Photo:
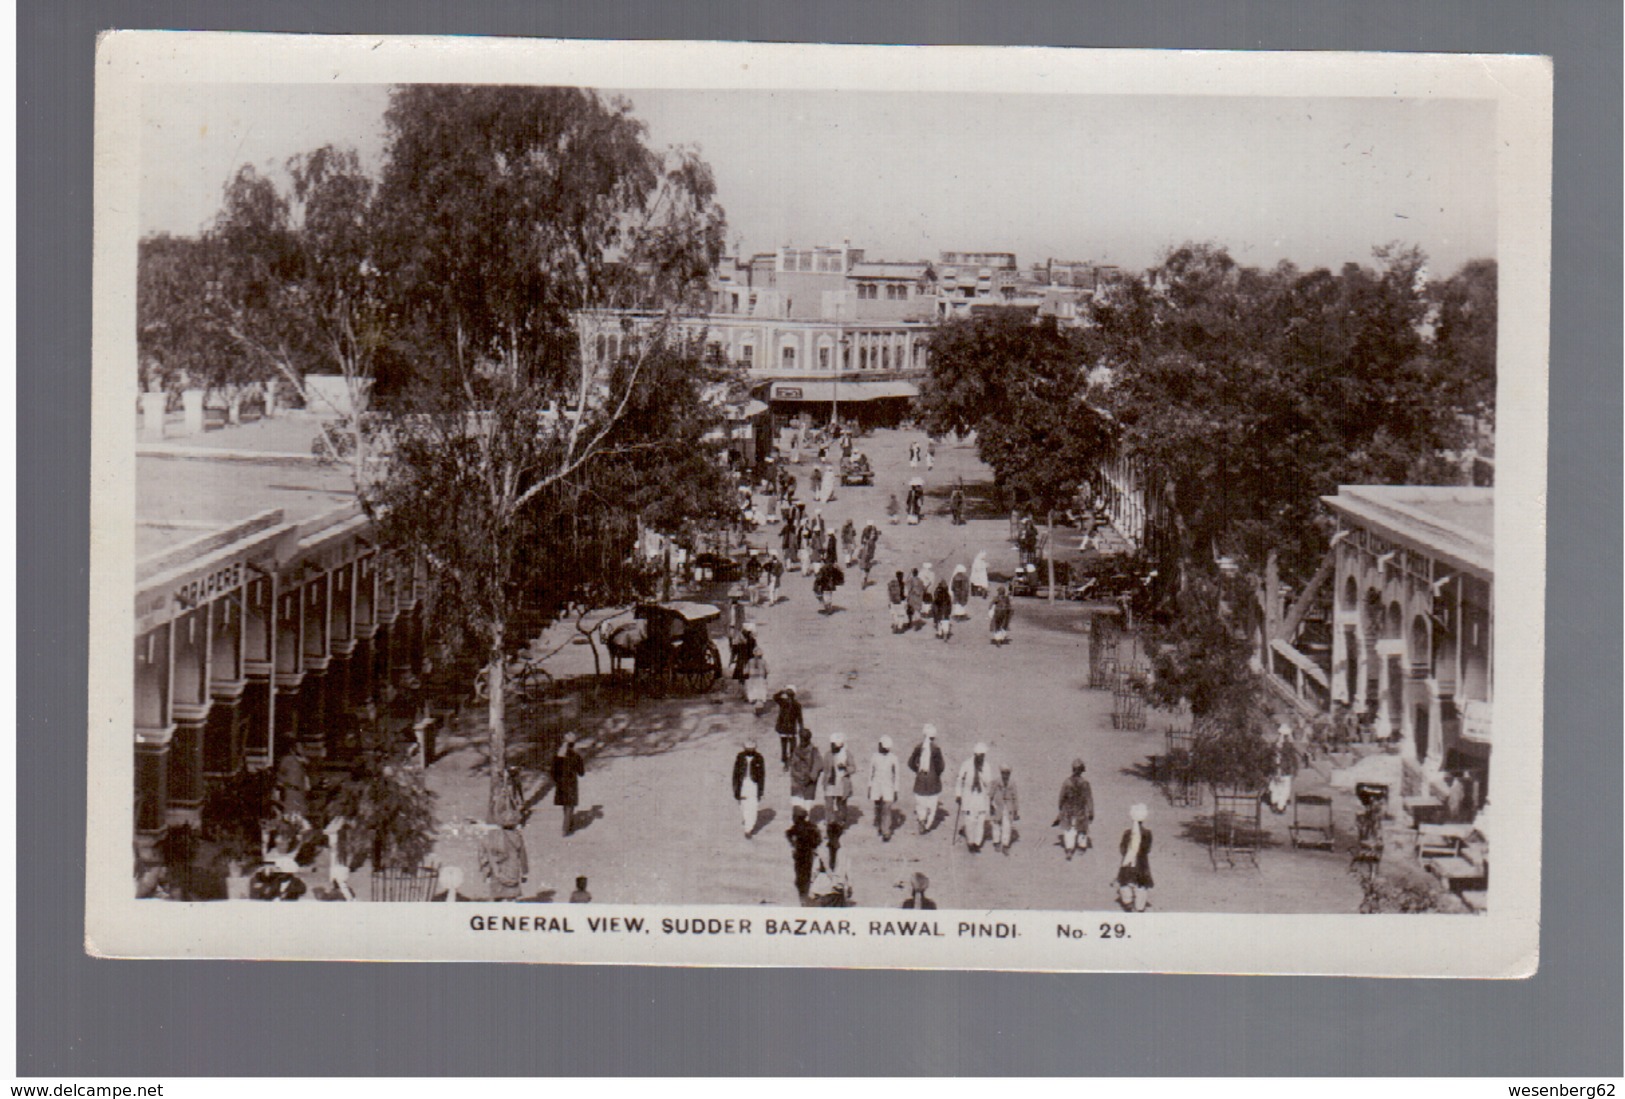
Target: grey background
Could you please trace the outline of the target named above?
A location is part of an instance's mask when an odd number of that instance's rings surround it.
[[[1621,1074],[1621,556],[1620,6],[1615,2],[1208,2],[1139,4],[1002,2],[625,4],[415,0],[284,3],[19,0],[19,259],[18,1071],[52,1076],[655,1073],[1383,1074],[1612,1075]],[[93,44],[96,31],[116,27],[881,42],[1550,53],[1557,59],[1544,873],[1541,973],[1526,982],[1467,982],[488,966],[106,962],[82,956]]]

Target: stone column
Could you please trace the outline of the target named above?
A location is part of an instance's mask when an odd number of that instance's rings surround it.
[[[165,391],[142,393],[140,398],[143,418],[143,435],[146,440],[157,441],[164,439],[168,396]]]
[[[182,397],[184,418],[183,423],[184,433],[188,435],[202,434],[204,430],[204,390],[195,388],[183,390]]]
[[[206,779],[226,778],[237,773],[243,768],[243,744],[240,705],[246,683],[245,674],[244,592],[240,589],[214,602],[210,611],[212,624],[210,682],[211,707],[204,733],[203,754],[203,772]]]
[[[168,794],[167,814],[171,823],[189,822],[197,825],[204,794],[204,762],[203,751],[204,733],[210,710],[208,705],[177,704],[169,755]]]
[[[168,781],[169,812],[173,821],[185,820],[195,823],[203,798],[203,732],[210,710],[211,608],[206,604],[177,618],[172,624],[172,687],[171,718],[173,724]]]
[[[174,624],[170,622],[154,628],[136,640],[134,698],[134,824],[136,844],[144,858],[155,859],[157,845],[167,829],[169,750],[174,731],[170,716],[170,698],[172,686],[172,656],[171,647]]]
[[[277,651],[276,611],[278,603],[274,576],[265,576],[246,585],[243,596],[244,686],[241,703],[241,730],[245,765],[258,770],[270,766],[274,750],[273,681]]]
[[[304,585],[301,594],[303,613],[302,641],[303,667],[306,674],[301,693],[301,704],[304,708],[300,735],[308,756],[313,759],[326,758],[329,753],[329,726],[327,673],[331,664],[329,628],[331,623],[330,604],[331,575],[325,574]]]
[[[134,774],[134,817],[135,841],[144,858],[156,861],[158,845],[166,833],[168,821],[168,760],[172,728],[138,730],[135,745]]]
[[[275,767],[279,753],[301,736],[299,697],[304,679],[303,646],[302,637],[304,625],[303,602],[305,597],[301,587],[290,585],[277,593],[275,619],[275,669],[272,683],[275,694],[270,701],[273,731],[273,746],[269,764]]]

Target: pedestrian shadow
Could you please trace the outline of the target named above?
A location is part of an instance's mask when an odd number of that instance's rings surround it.
[[[557,890],[551,888],[543,889],[532,895],[518,898],[518,903],[553,903]]]
[[[1222,847],[1224,836],[1216,834],[1212,814],[1204,814],[1180,821],[1180,837],[1205,847],[1214,845],[1217,840]],[[1281,847],[1283,842],[1262,824],[1255,828],[1250,821],[1239,821],[1230,835],[1234,842],[1260,849]]]
[[[593,822],[604,818],[605,814],[602,804],[595,804],[585,811],[573,811],[570,828],[572,834],[578,833],[590,827]]]
[[[1161,778],[1157,770],[1148,758],[1134,763],[1119,770],[1120,774],[1126,777],[1131,777],[1150,782],[1158,782]]]
[[[747,833],[747,838],[752,838],[769,827],[777,817],[776,810],[770,807],[759,808],[752,830]]]
[[[894,806],[886,810],[887,824],[887,834],[894,834],[908,822],[909,816],[906,812]]]

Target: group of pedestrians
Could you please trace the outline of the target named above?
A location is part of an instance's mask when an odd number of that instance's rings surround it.
[[[747,555],[743,570],[746,591],[752,606],[771,606],[776,605],[785,569],[784,560],[776,550],[760,557],[753,551]]]
[[[894,634],[911,632],[923,625],[927,618],[932,622],[935,637],[943,641],[951,640],[954,622],[970,618],[969,605],[974,596],[989,597],[989,580],[985,552],[978,552],[971,566],[957,565],[949,578],[938,578],[930,561],[912,570],[906,578],[900,569],[886,585],[891,628]],[[992,592],[988,615],[991,642],[996,645],[1008,644],[1012,604],[1007,586],[1001,585]]]
[[[522,895],[531,865],[522,828],[525,802],[516,772],[509,770],[506,782],[494,788],[488,813],[490,819],[478,835],[478,862],[493,900],[517,900]],[[566,732],[557,747],[550,767],[555,803],[562,811],[562,837],[568,839],[576,831],[581,779],[585,773],[585,761],[577,747],[578,739],[574,732]],[[577,878],[577,893],[585,893],[585,879]]]
[[[917,836],[935,831],[943,818],[942,798],[949,791],[948,762],[935,724],[924,724],[919,741],[902,757],[890,736],[881,736],[861,770],[841,732],[830,734],[826,751],[814,743],[796,688],[788,685],[775,694],[781,769],[788,777],[792,822],[787,832],[797,892],[805,904],[826,903],[811,883],[839,869],[839,854],[845,833],[860,818],[850,810],[859,779],[872,810],[872,827],[882,843],[891,843],[902,818],[897,805],[908,782]],[[952,775],[953,818],[952,841],[975,855],[987,847],[1008,856],[1017,838],[1022,805],[1011,765],[993,761],[989,744],[978,742]],[[1112,879],[1119,904],[1127,911],[1142,911],[1149,906],[1153,881],[1150,868],[1152,837],[1145,805],[1136,804],[1119,845],[1120,862]],[[1095,804],[1084,761],[1076,758],[1060,790],[1054,826],[1068,862],[1091,850]],[[746,839],[756,835],[766,783],[766,764],[753,737],[745,741],[732,766],[731,784]],[[833,878],[850,894],[843,875]]]

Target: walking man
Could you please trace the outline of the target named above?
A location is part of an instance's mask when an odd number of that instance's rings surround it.
[[[956,783],[956,801],[959,821],[969,850],[973,853],[978,853],[986,837],[986,828],[990,814],[993,777],[988,759],[988,746],[984,743],[977,743],[973,750],[973,756],[962,764]]]
[[[946,641],[950,639],[952,630],[952,601],[947,581],[938,579],[931,601],[931,616],[935,626],[936,636],[941,640]]]
[[[830,754],[822,775],[827,815],[825,819],[844,828],[848,803],[853,791],[852,776],[856,768],[844,743],[844,734],[837,732],[830,736]]]
[[[1007,585],[1000,584],[990,606],[989,611],[991,642],[996,645],[1009,644],[1009,628],[1012,608]]]
[[[740,683],[742,695],[745,691],[745,685],[749,675],[749,663],[758,650],[758,643],[755,633],[755,626],[753,622],[742,621],[736,635],[730,642],[730,656],[733,664],[732,677]],[[744,613],[741,606],[740,613]],[[739,606],[736,600],[735,606]]]
[[[768,700],[767,683],[769,672],[764,655],[760,648],[756,646],[746,666],[747,675],[744,685],[745,698],[751,705],[755,716],[760,717],[765,709]]]
[[[784,770],[788,771],[790,767],[796,739],[804,728],[803,713],[794,686],[786,686],[774,695],[774,700],[778,706],[778,714],[775,727],[780,742],[781,752],[781,763]]]
[[[908,762],[909,769],[914,773],[913,792],[915,796],[915,811],[919,834],[924,834],[935,824],[946,761],[940,748],[936,743],[937,729],[933,724],[924,724],[922,741],[913,749]]]
[[[990,803],[993,827],[993,841],[995,848],[1008,857],[1015,835],[1015,824],[1019,819],[1019,803],[1017,790],[1012,778],[1012,768],[1007,765],[1001,765],[990,795]]]
[[[811,822],[807,809],[797,806],[792,811],[793,821],[786,833],[787,839],[792,849],[794,879],[797,895],[804,904],[807,900],[815,858],[822,839],[818,827]]]
[[[744,568],[744,579],[749,599],[751,605],[760,605],[761,601],[762,562],[752,551],[747,557]]]
[[[887,595],[891,618],[891,629],[894,634],[905,632],[908,628],[910,619],[907,608],[906,597],[906,584],[901,570],[897,570],[892,580],[887,582]]]
[[[823,758],[813,742],[811,731],[802,725],[799,732],[799,742],[792,755],[789,772],[791,783],[791,800],[793,808],[800,809],[810,815],[815,804],[818,786],[823,767]]]
[[[784,570],[784,564],[779,554],[774,552],[763,565],[763,579],[765,590],[762,602],[769,607],[777,604],[779,588]]]
[[[1138,803],[1130,807],[1130,826],[1124,832],[1120,842],[1120,864],[1116,882],[1118,886],[1118,902],[1124,911],[1144,912],[1150,905],[1150,895],[1154,884],[1149,861],[1152,844],[1152,831],[1144,825],[1148,817],[1147,805]]]
[[[893,814],[900,784],[900,770],[897,757],[892,751],[892,740],[888,735],[879,739],[877,750],[870,759],[868,786],[868,797],[874,804],[876,828],[884,843],[891,840],[894,826]]]
[[[745,741],[743,748],[736,757],[732,774],[733,796],[739,804],[745,839],[753,838],[757,823],[761,795],[765,787],[765,762],[753,738]]]
[[[1085,778],[1086,768],[1083,759],[1075,759],[1072,764],[1072,773],[1064,783],[1060,793],[1058,815],[1054,824],[1062,829],[1062,842],[1069,862],[1078,849],[1080,836],[1083,850],[1087,851],[1090,846],[1089,828],[1094,816],[1094,807],[1090,783]]]
[[[953,617],[957,619],[969,619],[968,606],[971,593],[967,566],[962,564],[956,566],[949,583],[949,591],[951,599]]]
[[[497,901],[515,900],[521,896],[524,881],[528,874],[528,855],[523,835],[515,818],[497,827],[491,827],[481,833],[479,847],[479,865],[487,880],[492,900]]]
[[[875,561],[879,532],[873,521],[867,521],[859,539],[858,562],[863,574],[862,584],[860,590],[866,590],[869,585],[869,575]]]
[[[985,598],[989,593],[989,571],[987,561],[987,554],[986,550],[980,550],[976,555],[971,566],[969,575],[971,594]]]
[[[922,615],[927,595],[924,583],[920,577],[918,569],[913,569],[907,583],[906,596],[907,627],[912,629],[917,621],[923,621]]]
[[[555,802],[562,810],[562,836],[569,837],[573,833],[576,807],[579,803],[579,779],[584,773],[584,760],[575,747],[577,738],[575,732],[567,732],[552,762],[552,778],[555,789]]]

